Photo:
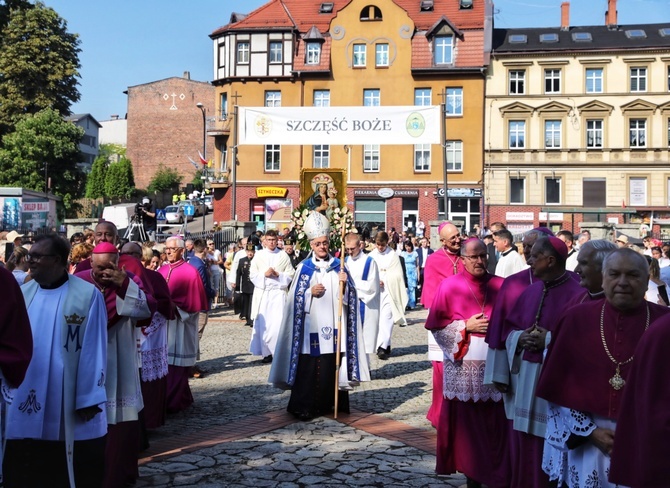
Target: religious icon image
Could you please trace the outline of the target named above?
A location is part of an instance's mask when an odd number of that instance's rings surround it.
[[[328,196],[329,189],[333,188],[334,183],[332,177],[325,173],[319,173],[312,178],[311,185],[313,193],[305,203],[309,210],[315,210],[325,215],[326,213],[326,209],[329,207]]]
[[[338,210],[340,206],[337,197],[338,192],[336,188],[333,187],[328,189],[328,196],[327,203],[326,216],[331,219],[336,208]]]

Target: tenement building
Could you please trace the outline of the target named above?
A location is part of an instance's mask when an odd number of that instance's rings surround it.
[[[569,25],[569,4],[563,3],[561,27],[494,29],[491,65],[488,73],[485,106],[485,196],[486,222],[505,221],[517,232],[540,225],[579,231],[579,224],[597,221],[618,224],[635,224],[663,234],[670,232],[670,168],[669,164],[670,130],[670,24],[619,25],[616,13],[616,0],[610,0],[603,25],[573,27]]]
[[[295,209],[301,200],[299,187],[302,175],[309,170],[321,170],[325,174],[343,170],[347,194],[336,197],[354,211],[357,225],[412,230],[444,215],[444,199],[438,190],[443,188],[447,169],[449,216],[469,229],[480,222],[482,210],[485,77],[489,60],[492,23],[491,0],[272,0],[247,15],[233,14],[229,23],[210,34],[214,48],[214,82],[217,100],[216,122],[208,127],[208,135],[214,139],[217,170],[223,176],[211,184],[215,190],[215,220],[255,220],[261,228],[282,228],[288,222],[274,218],[274,206],[290,200]],[[443,105],[441,136],[445,144],[387,145],[365,144],[315,144],[307,134],[302,144],[236,145],[241,116],[235,121],[236,107],[302,107],[431,106]]]

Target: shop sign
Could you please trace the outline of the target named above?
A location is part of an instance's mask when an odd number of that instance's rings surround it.
[[[365,196],[369,197],[372,196],[377,197],[379,196],[378,191],[379,190],[373,189],[355,189],[354,192],[354,196]]]
[[[386,199],[390,198],[394,196],[394,190],[390,188],[380,188],[377,192],[378,196],[382,198]]]
[[[467,197],[474,198],[481,198],[481,188],[450,188],[448,191],[448,196],[451,198],[463,198]],[[439,188],[437,192],[438,197],[443,198],[444,196],[444,188]]]
[[[285,197],[288,192],[288,188],[274,187],[256,187],[256,195],[258,198],[277,197],[281,198]]]
[[[419,194],[419,190],[395,190],[394,195],[396,196],[413,197],[417,197],[418,199]]]
[[[551,222],[559,221],[563,221],[564,217],[564,213],[555,213],[539,212],[538,217],[539,221],[544,222],[553,221]]]
[[[509,222],[515,222],[534,221],[534,212],[506,212],[506,220]]]

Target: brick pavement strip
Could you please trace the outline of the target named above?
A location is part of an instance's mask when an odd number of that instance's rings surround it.
[[[374,355],[371,360],[372,380],[350,393],[351,414],[340,414],[337,419],[324,417],[308,422],[299,422],[284,411],[290,394],[273,388],[266,382],[270,367],[248,353],[251,330],[226,309],[213,312],[201,343],[202,359],[198,364],[208,372],[204,379],[190,380],[195,402],[188,411],[169,416],[166,425],[150,433],[151,448],[141,454],[139,487],[239,487],[366,486],[405,487],[459,486],[466,481],[460,474],[448,477],[434,475],[435,432],[425,418],[432,394],[432,372],[426,353],[425,310],[408,313],[408,327],[394,329],[391,359],[382,362]]]

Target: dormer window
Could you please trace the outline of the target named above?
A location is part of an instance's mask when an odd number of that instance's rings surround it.
[[[544,33],[540,35],[540,42],[543,43],[555,43],[559,41],[559,37],[557,33]]]
[[[320,60],[321,44],[315,41],[311,41],[306,43],[306,65],[320,65]]]
[[[361,10],[360,17],[360,21],[382,21],[382,13],[380,9],[376,6],[372,5],[368,5]]]
[[[319,13],[324,13],[328,14],[333,12],[334,4],[333,2],[325,2],[320,5]]]
[[[473,7],[473,0],[460,0],[460,9],[472,9]]]
[[[433,0],[421,0],[420,5],[420,11],[423,12],[433,11],[434,9],[434,4]]]
[[[659,34],[663,37],[670,37],[670,28],[663,28],[659,29]]]
[[[630,39],[644,39],[648,36],[646,36],[646,32],[642,29],[634,29],[630,30],[626,30],[625,33],[626,37]]]
[[[453,36],[449,35],[442,35],[440,36],[436,36],[434,40],[434,61],[436,65],[453,64],[453,46],[454,48]]]
[[[514,44],[523,44],[527,43],[527,36],[524,34],[510,34],[508,38],[508,42]]]
[[[592,41],[592,37],[591,33],[587,32],[576,32],[571,35],[574,42],[590,42]]]

